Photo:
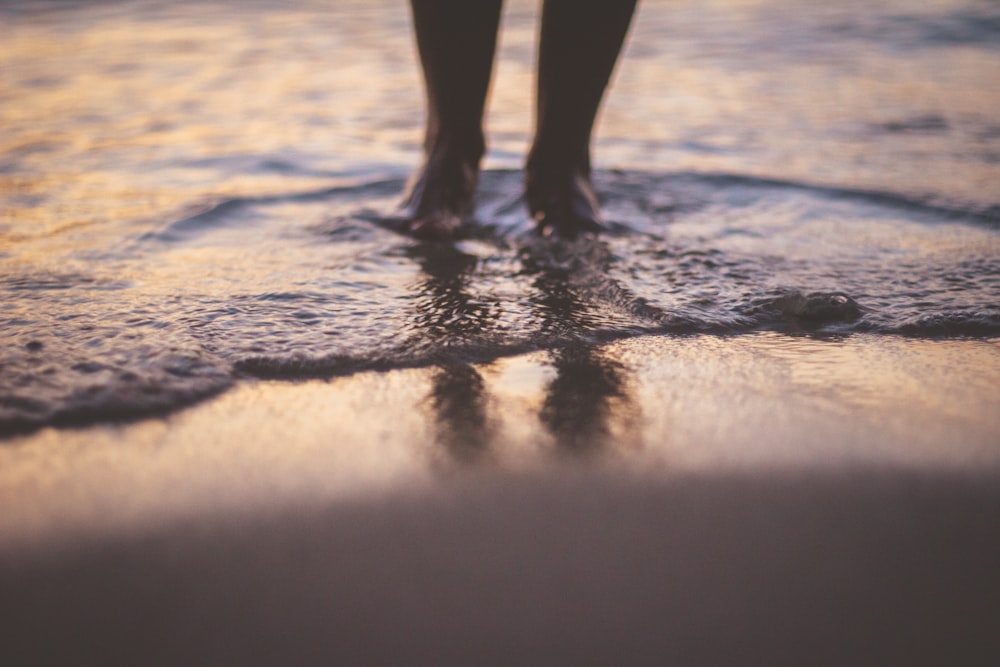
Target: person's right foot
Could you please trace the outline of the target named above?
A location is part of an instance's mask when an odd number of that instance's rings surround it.
[[[412,235],[422,240],[449,241],[454,239],[461,229],[465,217],[471,212],[478,178],[478,161],[469,161],[448,153],[441,152],[429,155],[424,163],[409,180],[403,198],[402,206],[407,222],[406,230]]]

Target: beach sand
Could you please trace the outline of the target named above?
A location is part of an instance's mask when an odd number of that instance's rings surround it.
[[[995,627],[1000,597],[1000,446],[1000,399],[995,389],[1000,363],[997,342],[857,336],[836,340],[765,333],[730,337],[644,337],[572,351],[527,354],[462,368],[419,368],[302,382],[254,381],[170,417],[80,429],[48,429],[6,442],[0,453],[0,612],[6,632],[0,656],[5,664],[541,663],[629,663],[990,664],[1000,649]]]

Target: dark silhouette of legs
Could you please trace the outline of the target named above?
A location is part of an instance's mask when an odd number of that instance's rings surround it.
[[[417,45],[423,72],[427,104],[427,114],[424,147],[424,163],[410,179],[404,199],[410,232],[419,238],[448,240],[455,235],[472,204],[481,159],[485,149],[482,120],[491,72],[502,0],[411,0]]]
[[[535,136],[525,169],[525,192],[529,210],[541,233],[572,237],[581,231],[600,231],[599,205],[590,181],[590,141],[595,118],[634,12],[636,0],[545,0],[541,26]],[[502,0],[410,0],[427,99],[427,122],[424,146],[424,162],[410,180],[404,199],[410,233],[419,238],[447,240],[454,237],[471,206],[485,145],[482,122],[494,54]]]
[[[529,210],[541,233],[572,237],[582,231],[597,231],[601,230],[599,207],[590,179],[590,148],[591,134],[598,109],[626,35],[636,4],[636,0],[546,0],[543,9],[538,65],[538,79],[535,138],[527,160],[525,175],[525,192]]]

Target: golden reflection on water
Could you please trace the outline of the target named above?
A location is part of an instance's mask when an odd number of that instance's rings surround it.
[[[408,42],[387,55],[379,45],[397,43],[386,31],[407,35],[395,12],[386,15],[341,3],[324,13],[306,5],[280,12],[221,11],[219,7],[180,4],[175,7],[99,5],[81,11],[45,14],[5,32],[3,96],[18,103],[0,105],[0,153],[16,160],[17,169],[0,174],[0,192],[11,199],[4,212],[5,222],[17,223],[10,241],[21,240],[24,234],[46,234],[77,224],[89,225],[173,212],[199,198],[289,190],[285,177],[241,169],[240,158],[312,147],[319,141],[339,165],[366,162],[357,152],[398,163],[398,144],[412,145],[417,128],[414,122],[380,122],[391,98],[403,94],[409,114],[419,105],[419,88]],[[322,174],[297,174],[293,190],[304,190],[330,183]],[[377,80],[384,94],[365,94]]]
[[[0,152],[16,166],[0,173],[7,242],[76,225],[169,214],[199,198],[320,188],[330,173],[354,173],[414,165],[419,153],[422,100],[407,12],[393,0],[378,2],[263,4],[237,9],[206,3],[109,3],[13,18],[0,47],[4,73],[0,110]],[[884,189],[927,192],[978,201],[1000,181],[1000,160],[969,160],[983,150],[983,129],[1000,105],[1000,60],[995,49],[959,47],[904,50],[879,40],[806,39],[842,25],[864,26],[874,13],[859,3],[836,3],[807,9],[770,2],[656,2],[643,2],[599,126],[597,164],[660,170],[692,169],[766,175]],[[531,0],[517,0],[507,6],[488,118],[491,145],[487,166],[519,167],[530,135],[537,9]],[[871,135],[873,128],[915,116],[944,119],[947,131]],[[268,157],[304,166],[293,178],[259,166]],[[906,9],[916,17],[964,4],[944,0]]]

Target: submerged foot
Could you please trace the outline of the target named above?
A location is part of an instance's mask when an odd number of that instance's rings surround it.
[[[406,230],[415,237],[423,240],[446,241],[453,240],[462,228],[465,217],[471,212],[478,176],[478,161],[471,161],[449,154],[431,154],[409,180],[403,197],[402,206],[406,220]]]
[[[572,240],[582,233],[598,234],[604,229],[601,222],[600,207],[587,169],[576,169],[563,173],[542,172],[529,166],[526,171],[525,194],[530,213],[536,224],[537,231],[545,237],[554,235]]]

